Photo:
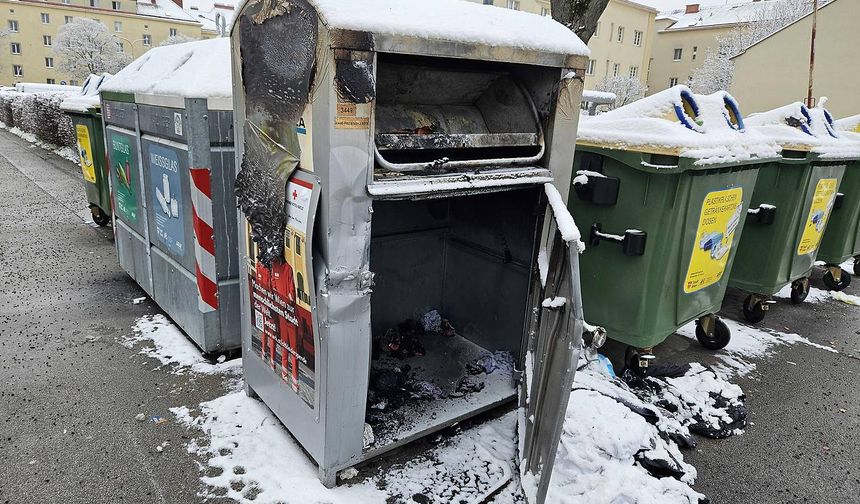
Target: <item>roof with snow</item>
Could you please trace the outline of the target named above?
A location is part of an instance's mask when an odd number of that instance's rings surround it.
[[[181,21],[187,21],[194,22],[196,19],[171,0],[141,0],[136,2],[138,15],[142,15],[170,19]]]
[[[131,94],[138,96],[156,96],[186,98],[232,99],[232,80],[230,62],[230,38],[222,37],[153,48],[128,65],[102,85],[101,91]]]
[[[495,47],[505,47],[558,54],[587,56],[590,52],[586,45],[569,29],[548,17],[505,8],[500,8],[459,0],[310,0],[329,29],[343,29],[386,35]]]
[[[230,26],[235,13],[238,0],[183,0],[183,7],[186,12],[201,24],[204,30],[217,31],[216,17],[219,14],[224,17],[226,27]]]
[[[686,13],[684,9],[662,13],[656,19],[668,19],[676,21],[663,31],[670,31],[688,29],[707,28],[728,25],[747,23],[757,20],[760,15],[770,9],[772,5],[784,0],[746,1],[721,5],[701,6],[696,13]]]

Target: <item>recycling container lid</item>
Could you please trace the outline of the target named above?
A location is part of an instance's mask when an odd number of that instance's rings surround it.
[[[232,110],[232,80],[230,60],[230,39],[225,37],[216,38],[153,48],[132,62],[102,85],[101,92],[125,95],[133,95],[135,102],[164,106],[183,107],[185,98],[204,98],[208,100],[210,109],[223,110]]]
[[[813,150],[820,160],[844,160],[851,161],[860,159],[860,135],[847,131],[839,131],[832,116],[825,106],[827,102],[827,97],[822,97],[816,107],[809,110],[812,117],[812,132],[822,143]]]
[[[676,86],[597,116],[581,118],[577,136],[577,146],[672,156],[691,159],[692,163],[681,164],[671,169],[663,167],[653,170],[643,162],[639,168],[646,171],[675,172],[690,169],[709,169],[720,165],[761,162],[778,158],[780,149],[772,140],[754,131],[749,131],[737,103],[732,96],[723,91],[708,95],[695,95],[687,86]]]
[[[111,74],[106,73],[101,75],[90,74],[84,82],[80,94],[70,96],[61,102],[60,109],[66,112],[86,113],[100,108],[100,103],[99,92],[101,87],[111,76]]]

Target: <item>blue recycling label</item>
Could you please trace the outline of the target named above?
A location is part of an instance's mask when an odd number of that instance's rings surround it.
[[[172,149],[150,143],[148,150],[148,159],[152,188],[152,206],[154,211],[156,236],[158,241],[167,247],[169,251],[181,256],[186,252],[182,193],[180,179],[180,166],[178,154]]]

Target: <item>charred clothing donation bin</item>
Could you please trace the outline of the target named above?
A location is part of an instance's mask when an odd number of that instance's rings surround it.
[[[742,308],[745,319],[753,324],[763,320],[772,301],[770,297],[791,284],[790,298],[793,303],[801,303],[809,293],[809,276],[814,265],[821,240],[831,215],[839,199],[838,191],[847,163],[834,151],[832,142],[816,134],[816,119],[807,107],[799,102],[767,112],[749,116],[747,123],[749,127],[776,142],[781,147],[781,159],[761,170],[753,195],[753,204],[771,209],[774,218],[764,220],[754,219],[739,246],[737,263],[730,276],[730,286],[748,292]]]
[[[466,418],[518,399],[523,410],[520,437],[524,471],[534,476],[534,498],[543,499],[558,440],[581,337],[578,285],[578,233],[565,207],[587,49],[569,30],[548,18],[452,0],[428,2],[388,0],[246,1],[231,27],[240,168],[236,183],[240,225],[248,232],[243,244],[243,362],[248,393],[262,398],[319,466],[320,480],[333,486],[337,471],[376,456]]]
[[[100,108],[99,89],[110,75],[106,74],[101,76],[91,74],[83,84],[81,94],[66,98],[61,104],[61,109],[71,118],[75,131],[76,145],[84,180],[84,186],[93,220],[98,226],[107,226],[111,221],[111,208],[109,175],[106,162],[103,129]]]
[[[719,311],[742,233],[759,168],[777,157],[777,147],[757,134],[745,130],[742,116],[733,97],[723,92],[707,96],[694,95],[685,86],[677,86],[601,115],[584,119],[579,128],[570,205],[581,226],[589,226],[585,242],[590,245],[582,257],[582,286],[586,321],[604,326],[608,337],[629,344],[626,366],[634,371],[646,372],[653,348],[686,323],[696,319],[696,338],[709,349],[723,348],[730,340],[730,328],[714,314]]]
[[[824,262],[827,268],[823,277],[824,284],[832,290],[843,291],[851,282],[851,273],[843,271],[841,266],[845,261],[853,259],[852,273],[860,276],[860,127],[860,116],[835,122],[822,103],[811,112],[823,116],[819,136],[825,136],[832,144],[831,157],[836,156],[846,159],[846,170],[839,188],[838,198],[823,236],[817,259]]]
[[[120,264],[152,298],[204,352],[223,352],[240,347],[237,233],[234,190],[235,170],[229,39],[223,38],[153,48],[119,72],[102,88],[103,112],[114,205],[116,246]]]

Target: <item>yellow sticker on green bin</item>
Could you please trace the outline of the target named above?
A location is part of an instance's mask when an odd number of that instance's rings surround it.
[[[835,201],[838,182],[837,178],[826,178],[821,180],[817,183],[812,202],[806,221],[802,236],[798,246],[797,255],[805,255],[814,252],[818,247]]]
[[[91,183],[96,183],[96,179],[94,163],[88,127],[82,124],[77,124],[76,129],[77,145],[80,163],[84,179]]]
[[[693,250],[688,270],[684,282],[684,293],[692,293],[717,283],[723,276],[734,241],[735,232],[743,216],[743,191],[740,187],[710,192],[705,196],[697,228]]]

